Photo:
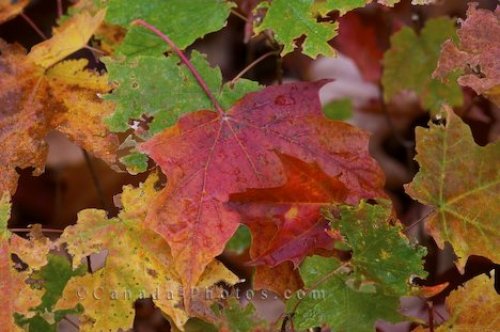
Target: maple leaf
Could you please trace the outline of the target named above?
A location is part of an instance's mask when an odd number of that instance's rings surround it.
[[[113,132],[124,132],[130,128],[130,123],[134,121],[142,122],[146,117],[153,117],[145,130],[141,127],[134,131],[140,140],[148,138],[175,124],[177,120],[182,114],[201,109],[213,109],[211,102],[186,67],[178,64],[178,59],[174,56],[166,57],[162,56],[139,56],[131,58],[104,59],[108,70],[110,79],[116,86],[112,94],[107,95],[106,99],[115,103],[116,107],[114,113],[105,121]],[[223,106],[229,106],[249,92],[261,89],[258,83],[246,80],[240,80],[233,86],[222,84],[222,75],[219,69],[211,67],[203,55],[193,50],[190,60],[204,78],[211,91],[217,91],[216,96]],[[132,154],[122,160],[131,172],[136,173],[144,171],[147,165],[146,161],[139,155]],[[132,147],[136,145],[135,139],[131,139]]]
[[[122,196],[123,209],[117,218],[108,219],[104,210],[85,210],[80,212],[77,224],[66,228],[58,243],[65,244],[69,252],[73,257],[73,266],[78,266],[85,256],[106,250],[107,254],[105,266],[96,272],[71,279],[64,291],[62,299],[57,303],[57,309],[73,308],[79,302],[84,308],[81,327],[82,331],[127,329],[132,327],[134,318],[133,302],[137,299],[153,296],[154,303],[168,316],[180,329],[189,318],[182,304],[182,293],[178,291],[181,285],[180,279],[171,267],[172,261],[167,243],[156,233],[144,227],[143,223],[149,203],[156,194],[154,187],[157,180],[157,176],[150,176],[140,188],[125,187]],[[220,281],[232,284],[239,280],[219,262],[213,261],[208,267],[197,286],[207,288]]]
[[[258,34],[266,30],[271,30],[276,41],[284,45],[281,54],[283,56],[291,52],[297,47],[296,42],[300,37],[305,36],[305,39],[302,44],[302,53],[312,58],[315,58],[320,55],[329,56],[335,55],[335,50],[327,43],[337,35],[337,31],[339,26],[338,22],[333,22],[325,21],[319,22],[318,18],[325,18],[328,13],[334,11],[338,11],[341,16],[354,9],[362,7],[374,0],[273,0],[270,2],[262,2],[256,7],[255,11],[257,12],[263,9],[268,9],[262,22],[254,28],[255,33]],[[381,4],[392,7],[401,0],[377,0]],[[412,4],[429,4],[436,0],[413,0]]]
[[[313,15],[313,8],[314,0],[273,0],[271,4],[263,2],[255,9],[267,8],[267,12],[263,22],[254,29],[257,34],[268,29],[272,30],[275,38],[278,42],[284,45],[280,55],[288,54],[296,48],[295,40],[303,35],[307,35],[302,45],[302,52],[312,58],[316,58],[319,54],[329,56],[334,55],[334,50],[327,44],[335,35],[338,27],[338,23],[323,22],[319,23]]]
[[[0,190],[15,191],[18,175],[15,168],[35,167],[35,176],[43,171],[47,149],[44,138],[50,130],[56,129],[64,133],[71,139],[99,157],[110,163],[115,160],[116,140],[107,130],[101,119],[113,111],[112,103],[100,100],[97,94],[109,91],[106,77],[85,69],[88,60],[71,60],[57,64],[46,70],[32,62],[32,58],[26,57],[22,48],[16,45],[10,45],[0,40],[0,68],[5,74],[0,77],[0,83],[3,88],[0,97],[4,105],[0,117],[0,140],[5,144],[0,152],[1,170],[4,175],[0,181]]]
[[[126,27],[133,21],[137,19],[144,19],[172,38],[178,47],[183,49],[192,44],[195,40],[204,36],[209,33],[219,30],[224,26],[234,4],[228,1],[218,0],[171,0],[167,1],[161,0],[149,0],[147,6],[140,0],[109,0],[107,9],[106,22]],[[130,28],[122,44],[119,48],[119,52],[136,55],[150,54],[158,49],[160,55],[166,48],[162,40],[155,35],[141,27],[135,26]],[[202,12],[203,19],[199,19]]]
[[[425,250],[413,247],[401,233],[401,226],[390,226],[389,221],[391,211],[388,202],[381,202],[382,205],[370,205],[362,201],[357,207],[345,206],[341,207],[341,220],[332,220],[332,227],[337,226],[352,249],[352,260],[342,263],[334,258],[328,258],[317,256],[306,258],[299,270],[306,287],[300,296],[293,296],[287,304],[288,310],[293,311],[294,328],[305,329],[326,324],[334,330],[347,331],[373,331],[376,320],[398,321],[404,318],[397,312],[400,297],[409,294],[409,278],[414,275],[424,276],[422,261]]]
[[[478,9],[478,3],[470,3],[468,8],[466,20],[461,23],[461,27],[457,30],[459,42],[455,40],[448,40],[444,43],[437,67],[433,75],[447,81],[450,72],[457,72],[461,74],[457,81],[460,85],[470,87],[479,94],[483,94],[500,106],[500,66],[498,60],[500,57],[500,29],[499,25],[500,15],[500,6],[494,12],[483,9]]]
[[[2,23],[11,19],[23,12],[24,8],[28,5],[30,1],[28,0],[10,1],[12,0],[0,0],[0,23]]]
[[[440,52],[441,45],[449,38],[455,38],[454,20],[447,18],[435,18],[427,21],[419,36],[410,27],[405,27],[391,37],[391,48],[385,53],[383,61],[384,69],[382,79],[384,90],[384,99],[388,102],[395,96],[405,90],[414,91],[419,96],[422,106],[434,113],[438,112],[445,103],[454,106],[460,106],[463,102],[463,96],[460,88],[456,83],[452,82],[448,85],[432,78],[432,74],[436,67]],[[454,74],[450,74],[450,80]]]
[[[449,331],[460,332],[477,331],[492,332],[500,330],[500,318],[497,316],[500,309],[500,300],[492,281],[494,276],[490,277],[483,274],[468,281],[464,286],[452,292],[446,299],[446,305],[451,317],[435,331],[442,332]]]
[[[420,170],[410,184],[406,186],[406,192],[421,203],[433,206],[437,211],[426,220],[426,228],[442,249],[446,240],[452,245],[458,257],[457,266],[462,269],[470,254],[481,255],[496,261],[500,260],[500,256],[497,249],[499,244],[499,217],[500,213],[497,200],[500,194],[500,172],[497,166],[497,162],[500,157],[500,146],[498,142],[482,147],[475,144],[470,129],[448,108],[446,126],[431,124],[429,129],[416,128],[416,146],[417,154],[416,159],[420,166]]]
[[[105,10],[100,10],[95,16],[91,16],[88,12],[83,12],[72,17],[64,22],[60,27],[54,28],[54,35],[49,39],[32,47],[28,57],[30,61],[42,67],[47,68],[63,59],[86,45],[88,41],[100,25],[104,19],[105,14]]]
[[[14,318],[14,314],[30,316],[30,308],[37,306],[41,303],[41,291],[30,287],[27,281],[32,270],[28,269],[19,271],[15,268],[15,264],[11,257],[15,252],[16,248],[20,243],[24,246],[30,246],[21,242],[29,242],[8,231],[7,225],[10,215],[10,208],[9,195],[5,192],[0,199],[0,292],[4,298],[1,302],[0,307],[0,323],[4,331],[22,331],[16,324]],[[43,246],[41,246],[39,251],[37,245],[33,244],[33,251],[18,251],[21,255],[19,258],[25,262],[36,262],[40,261],[40,257],[46,254]]]
[[[162,169],[169,180],[168,185],[153,203],[148,219],[148,224],[168,241],[172,249],[176,269],[188,288],[196,283],[206,264],[223,250],[224,246],[238,226],[239,215],[225,206],[231,193],[241,192],[248,188],[263,188],[278,187],[286,184],[286,175],[281,161],[276,153],[286,154],[310,162],[315,162],[328,176],[335,177],[350,189],[345,199],[347,203],[354,203],[362,198],[382,196],[383,177],[380,170],[368,152],[368,137],[365,132],[345,123],[327,120],[322,113],[317,90],[327,81],[312,83],[297,83],[269,87],[259,92],[247,95],[226,112],[198,111],[184,115],[175,126],[168,128],[140,146]]]

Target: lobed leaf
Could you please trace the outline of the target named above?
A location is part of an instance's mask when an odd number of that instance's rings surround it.
[[[388,102],[403,91],[412,91],[417,94],[423,107],[436,114],[444,105],[459,106],[464,102],[460,87],[453,81],[447,85],[431,77],[436,67],[439,57],[441,45],[449,38],[455,38],[455,29],[453,20],[448,18],[429,19],[418,36],[410,27],[405,27],[391,37],[391,48],[385,53],[383,61],[384,69],[382,79],[382,83],[384,87],[384,99]],[[452,79],[454,74],[447,77]]]
[[[84,47],[103,21],[105,16],[106,10],[100,10],[94,17],[87,12],[83,12],[75,15],[66,21],[59,27],[54,29],[54,35],[49,39],[38,44],[33,47],[28,55],[29,61],[44,68],[48,68],[71,54]]]
[[[283,186],[286,182],[286,174],[277,153],[286,154],[310,163],[314,161],[328,176],[335,177],[349,188],[345,201],[353,204],[362,198],[382,196],[383,175],[368,152],[368,137],[366,133],[345,123],[327,120],[322,113],[317,92],[326,81],[312,83],[297,83],[268,87],[260,92],[247,95],[226,112],[221,114],[204,110],[184,115],[175,126],[169,128],[141,145],[140,149],[149,155],[162,169],[169,180],[167,186],[154,202],[147,221],[148,225],[164,237],[171,246],[176,270],[183,277],[183,283],[188,289],[195,285],[207,263],[223,251],[225,245],[237,228],[239,219],[238,215],[226,206],[231,193],[240,192],[248,188],[269,188]]]
[[[43,139],[50,130],[56,129],[64,133],[71,139],[99,157],[110,163],[115,160],[116,138],[108,132],[101,119],[112,111],[112,104],[101,100],[96,94],[107,92],[109,88],[106,77],[85,69],[88,60],[71,60],[57,64],[47,70],[33,63],[20,46],[7,44],[0,40],[0,70],[6,74],[0,77],[0,84],[3,88],[0,94],[0,98],[4,104],[0,120],[0,140],[5,144],[0,152],[0,169],[3,175],[0,181],[0,190],[13,193],[16,187],[18,175],[15,167],[23,168],[34,167],[36,176],[43,171],[48,147]]]
[[[406,193],[423,204],[431,205],[436,211],[426,220],[426,228],[442,249],[446,241],[452,245],[458,259],[457,266],[462,269],[470,255],[482,255],[494,261],[500,261],[498,250],[500,222],[498,218],[500,214],[500,208],[497,203],[497,198],[500,194],[500,173],[497,163],[500,157],[500,146],[498,142],[482,147],[475,144],[470,129],[448,108],[446,126],[430,124],[430,128],[416,128],[416,159],[420,166],[420,170],[411,183],[406,186]]]
[[[155,303],[173,322],[181,330],[188,318],[188,313],[192,309],[183,306],[180,278],[171,267],[172,261],[170,250],[166,242],[157,234],[145,227],[143,222],[149,203],[155,196],[154,184],[158,179],[152,175],[140,188],[125,187],[122,196],[123,209],[117,218],[108,219],[104,211],[91,209],[80,212],[77,224],[66,228],[58,243],[65,244],[69,252],[73,257],[73,265],[77,267],[85,256],[106,250],[107,254],[105,266],[94,273],[71,279],[64,291],[63,297],[57,304],[58,309],[72,308],[79,303],[84,307],[80,328],[85,331],[127,329],[132,327],[134,318],[133,303],[138,299],[152,297]],[[222,280],[233,285],[238,279],[220,263],[212,261],[196,286],[205,290]]]
[[[302,46],[302,53],[316,59],[317,55],[334,56],[334,51],[328,43],[336,34],[338,24],[334,23],[326,22],[319,23],[313,15],[313,8],[314,0],[273,0],[271,4],[264,2],[258,8],[268,7],[267,12],[263,22],[255,28],[255,32],[259,33],[267,29],[272,30],[274,37],[279,43],[284,45],[281,54],[284,55],[293,51],[296,47],[295,40],[304,35],[306,36]]]
[[[390,226],[390,206],[385,201],[380,205],[370,205],[362,201],[357,207],[341,206],[341,216],[339,220],[332,219],[332,227],[337,227],[345,238],[346,243],[352,250],[352,258],[347,262],[342,263],[335,258],[315,256],[306,259],[299,269],[305,284],[305,291],[298,291],[287,304],[287,308],[294,313],[294,327],[304,329],[326,325],[335,330],[344,331],[375,331],[374,325],[377,320],[398,321],[404,318],[398,313],[399,297],[410,294],[410,277],[417,276],[425,277],[421,261],[426,251],[422,248],[411,245],[401,232],[401,226]]]

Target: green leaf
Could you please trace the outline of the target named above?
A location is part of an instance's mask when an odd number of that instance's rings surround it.
[[[335,100],[327,104],[323,108],[323,112],[329,119],[334,120],[343,121],[351,118],[353,114],[353,105],[352,100],[348,98],[343,99]]]
[[[47,265],[43,267],[40,271],[36,271],[31,277],[32,281],[41,282],[42,288],[45,292],[41,299],[42,301],[36,308],[30,309],[34,316],[28,317],[19,314],[15,315],[16,323],[28,329],[28,331],[38,332],[47,331],[56,331],[58,323],[68,314],[76,314],[81,312],[82,308],[78,305],[73,308],[62,310],[54,310],[55,303],[61,298],[64,289],[70,279],[77,276],[81,276],[85,274],[85,267],[82,266],[75,270],[73,270],[70,263],[65,257],[54,255],[49,255]]]
[[[373,0],[326,0],[324,1],[316,1],[314,5],[315,11],[319,13],[319,14],[323,16],[332,11],[339,11],[341,16],[350,11],[360,7],[364,7],[368,3]]]
[[[148,158],[146,155],[139,152],[132,152],[132,153],[128,155],[121,158],[120,161],[122,163],[126,166],[127,170],[130,174],[135,175],[146,171],[148,166]]]
[[[293,319],[295,328],[301,330],[321,326],[325,324],[336,331],[345,331],[370,332],[375,330],[374,325],[377,320],[381,319],[394,322],[403,319],[397,311],[399,304],[399,296],[379,292],[365,291],[361,288],[356,288],[349,284],[351,276],[341,270],[341,263],[335,259],[316,256],[305,259],[300,269],[300,273],[307,289],[311,288],[310,292],[301,296],[297,293],[287,304],[288,311],[292,311],[297,305]]]
[[[251,235],[250,231],[248,227],[244,225],[240,225],[236,232],[226,245],[225,250],[234,252],[240,254],[250,247],[251,241]]]
[[[10,218],[10,213],[11,205],[10,200],[10,196],[7,192],[5,193],[0,193],[0,240],[8,238],[10,236],[10,232],[8,230],[8,221]]]
[[[248,303],[244,306],[238,302],[237,298],[230,298],[224,308],[220,313],[221,322],[219,327],[224,331],[238,332],[267,331],[268,323],[256,314],[255,308],[252,303]]]
[[[32,276],[34,280],[41,280],[43,283],[43,287],[46,291],[42,297],[42,303],[35,309],[40,312],[51,311],[54,306],[61,296],[65,286],[72,277],[84,275],[86,271],[85,266],[81,266],[75,270],[73,270],[71,264],[65,257],[54,255],[48,255],[48,264],[39,271],[35,272]]]
[[[141,56],[130,59],[113,60],[109,58],[104,60],[108,68],[110,80],[118,86],[111,95],[106,95],[106,99],[116,102],[116,111],[107,120],[108,127],[114,132],[123,132],[130,128],[129,123],[133,120],[140,120],[144,116],[153,117],[148,130],[139,136],[147,138],[176,123],[177,119],[183,114],[203,109],[214,109],[209,99],[186,67],[178,64],[178,57],[150,56]],[[222,82],[222,76],[219,70],[210,66],[202,54],[194,51],[191,56],[191,61],[205,81],[210,89],[224,106],[232,105],[235,101],[249,92],[257,90],[260,86],[255,82],[240,80],[232,89],[227,85],[221,88]]]
[[[339,229],[348,244],[352,248],[353,254],[351,262],[355,269],[366,278],[373,281],[386,291],[399,295],[406,295],[410,290],[409,279],[413,274],[424,278],[426,274],[423,269],[422,259],[426,254],[425,247],[416,247],[410,244],[408,240],[402,233],[402,226],[398,223],[393,226],[389,224],[391,212],[389,202],[382,202],[378,205],[371,205],[363,202],[357,207],[341,206],[341,220],[332,220],[332,228]]]
[[[296,46],[295,40],[303,35],[307,36],[302,45],[302,52],[312,58],[315,58],[319,55],[332,56],[335,52],[327,42],[337,35],[338,23],[333,23],[323,22],[319,23],[313,15],[313,0],[273,0],[271,4],[264,2],[258,7],[268,7],[266,15],[262,23],[254,30],[258,33],[270,28],[274,33],[274,37],[279,43],[285,45],[281,53],[283,56],[293,51]]]
[[[456,38],[456,31],[454,20],[447,18],[438,18],[429,20],[418,36],[410,27],[405,27],[391,37],[391,48],[385,53],[383,61],[384,69],[382,80],[384,88],[384,99],[388,102],[395,96],[403,91],[414,91],[420,98],[423,107],[434,113],[438,113],[443,105],[459,106],[464,102],[461,89],[456,82],[457,73],[451,73],[448,81],[451,82],[447,85],[438,80],[432,78],[432,74],[436,68],[438,61],[442,43],[451,38]]]
[[[288,311],[294,312],[294,326],[299,329],[307,329],[325,324],[337,331],[374,331],[374,325],[377,320],[398,321],[404,318],[398,313],[399,301],[401,296],[410,294],[409,279],[413,276],[425,276],[422,266],[422,258],[425,254],[425,249],[411,245],[401,232],[401,226],[390,226],[390,203],[382,201],[379,205],[372,205],[362,202],[357,207],[345,206],[341,207],[341,219],[337,220],[330,216],[326,217],[332,220],[332,228],[338,228],[345,239],[346,244],[352,249],[352,257],[349,262],[341,263],[338,259],[315,256],[306,259],[299,270],[307,291],[298,291],[287,304]]]
[[[110,23],[128,27],[131,22],[137,19],[142,19],[156,27],[171,38],[179,48],[184,49],[196,40],[211,32],[219,31],[224,25],[234,3],[222,0],[151,0],[145,2],[141,0],[109,0],[106,21]],[[131,29],[131,35],[126,37],[119,49],[126,54],[151,54],[153,50],[164,50],[165,46],[160,46],[163,42],[156,36],[144,29],[135,27]],[[142,51],[140,44],[145,45]]]

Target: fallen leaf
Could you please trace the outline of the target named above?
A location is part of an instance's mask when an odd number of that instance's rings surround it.
[[[126,58],[122,57],[104,59],[109,73],[109,79],[116,85],[112,93],[106,96],[106,100],[115,103],[116,107],[115,111],[105,120],[112,132],[124,132],[133,129],[133,136],[122,144],[132,148],[128,155],[120,160],[126,165],[128,170],[134,173],[144,172],[147,167],[147,157],[138,153],[135,149],[136,143],[149,138],[176,123],[179,117],[185,113],[200,109],[212,109],[213,107],[209,99],[200,88],[194,77],[184,65],[179,65],[178,60],[175,56],[165,57],[161,54],[155,56],[145,55]],[[249,92],[259,90],[260,86],[255,82],[247,80],[238,80],[234,86],[223,84],[222,74],[219,69],[211,67],[204,55],[193,50],[190,60],[203,78],[205,79],[210,90],[218,92],[216,96],[223,106],[229,106]]]
[[[150,0],[146,7],[142,0],[109,0],[107,9],[106,22],[130,28],[118,50],[127,54],[136,56],[154,53],[161,55],[167,48],[164,42],[157,36],[142,27],[129,26],[136,19],[142,19],[153,25],[171,38],[180,49],[184,49],[198,39],[209,33],[217,31],[224,27],[231,9],[235,5],[231,2],[216,0],[171,0],[167,1],[159,0]],[[203,19],[200,19],[200,13],[203,13]]]
[[[313,15],[313,0],[273,0],[273,3],[262,2],[256,9],[268,8],[264,19],[261,24],[254,29],[257,34],[266,30],[272,30],[275,40],[284,45],[281,54],[282,56],[291,52],[297,47],[295,40],[304,35],[306,36],[302,46],[302,52],[312,58],[316,58],[319,55],[331,56],[334,55],[334,51],[328,43],[337,33],[338,23],[324,22],[319,23]]]
[[[229,200],[231,207],[237,210],[241,217],[241,222],[248,225],[252,232],[252,244],[250,253],[255,265],[266,265],[270,267],[274,267],[288,260],[297,267],[305,256],[324,250],[333,250],[333,240],[326,231],[329,223],[322,218],[321,209],[336,203],[344,203],[350,190],[336,177],[331,177],[324,173],[318,165],[313,163],[309,164],[290,156],[278,154],[284,169],[287,180],[286,184],[280,187],[263,189],[248,189],[244,192],[231,194]]]

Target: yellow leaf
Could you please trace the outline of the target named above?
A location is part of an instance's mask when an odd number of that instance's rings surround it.
[[[72,17],[61,26],[54,30],[54,36],[48,40],[34,46],[28,56],[30,60],[41,67],[48,68],[86,45],[88,41],[99,27],[104,19],[106,11],[102,9],[95,16],[91,16],[88,12],[83,12]]]
[[[10,211],[9,195],[4,193],[0,199],[0,293],[2,296],[2,301],[0,301],[0,324],[2,331],[23,331],[14,323],[14,313],[30,316],[29,309],[41,303],[42,291],[31,288],[26,282],[29,276],[30,270],[18,271],[14,268],[14,263],[11,256],[15,251],[18,244],[28,241],[16,236],[8,231],[7,227]],[[37,261],[36,256],[45,254],[35,250],[22,256],[25,262]]]
[[[69,253],[73,256],[73,266],[77,267],[85,256],[106,250],[107,254],[105,266],[94,273],[71,279],[65,289],[62,298],[56,305],[57,309],[73,308],[79,302],[85,309],[81,320],[80,331],[103,331],[132,328],[134,316],[133,303],[138,299],[152,297],[155,303],[172,321],[180,330],[189,318],[188,312],[185,308],[181,281],[173,267],[171,252],[167,243],[160,235],[145,227],[143,223],[147,212],[145,208],[157,194],[154,186],[157,181],[157,175],[152,175],[139,188],[125,187],[122,196],[123,209],[117,218],[107,219],[105,211],[92,209],[80,211],[76,225],[67,227],[60,239],[58,244],[65,244]],[[238,281],[236,276],[230,272],[220,262],[214,261],[208,267],[199,284],[200,294],[220,281],[232,284]],[[202,301],[198,301],[197,305],[209,306]]]
[[[450,313],[450,319],[437,329],[438,332],[452,331],[455,332],[469,332],[473,331],[490,332],[495,332],[500,331],[500,317],[498,314],[500,311],[500,298],[496,292],[493,283],[494,277],[490,278],[487,275],[483,274],[467,282],[464,287],[459,288],[451,293],[446,300],[446,305]]]

